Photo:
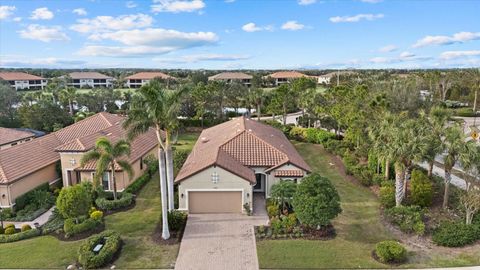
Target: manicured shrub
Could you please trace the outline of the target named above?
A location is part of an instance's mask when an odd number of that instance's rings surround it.
[[[72,218],[68,218],[70,219],[65,219],[64,223],[64,227],[65,237],[67,237],[68,238],[81,233],[89,231],[94,230],[96,227],[101,225],[101,222],[90,218],[84,220],[79,223],[76,223],[76,220]]]
[[[412,204],[417,205],[423,207],[427,207],[431,205],[433,196],[433,187],[432,183],[426,174],[419,170],[413,170],[411,177],[411,200]]]
[[[178,231],[183,228],[187,220],[187,213],[180,211],[177,210],[173,210],[168,212],[168,225],[170,230],[173,231]],[[160,223],[162,222],[160,219]]]
[[[26,224],[24,224],[23,226],[22,224],[21,231],[22,232],[27,231],[32,229],[30,225]]]
[[[14,242],[30,238],[37,236],[41,234],[41,231],[37,229],[32,229],[26,231],[12,234],[8,234],[0,235],[0,243],[5,243]]]
[[[457,222],[444,222],[433,232],[432,239],[434,243],[441,246],[454,247],[459,247],[471,244],[480,239],[480,227],[475,225],[467,225],[463,223]]]
[[[186,160],[190,152],[190,151],[187,150],[175,149],[173,153],[173,157],[174,173],[176,176],[178,172],[179,172]]]
[[[267,213],[270,218],[274,217],[275,216],[279,215],[279,209],[278,205],[274,204],[267,206]]]
[[[90,269],[99,268],[111,262],[114,256],[119,250],[121,247],[121,240],[120,236],[117,232],[109,230],[96,235],[90,237],[79,247],[78,254],[78,262],[86,269]],[[103,244],[103,246],[97,254],[93,250],[97,244]]]
[[[301,127],[293,127],[290,131],[288,136],[290,139],[301,140],[305,140],[306,134],[306,129]]]
[[[137,194],[141,189],[147,183],[151,180],[151,178],[148,172],[146,173],[145,173],[139,177],[127,187],[124,191],[126,193]]]
[[[285,233],[292,233],[295,226],[297,225],[298,221],[295,213],[291,213],[286,216],[281,216],[281,221],[282,229],[283,229]]]
[[[307,128],[305,132],[305,139],[306,141],[311,143],[320,144],[336,137],[333,133],[320,129],[314,128]]]
[[[372,184],[375,185],[381,186],[382,183],[385,179],[383,175],[379,174],[376,174],[376,173],[372,175]]]
[[[124,208],[132,204],[133,202],[133,194],[125,192],[122,192],[120,197],[116,200],[110,200],[104,197],[97,198],[95,201],[96,206],[102,210],[114,210]]]
[[[346,151],[342,159],[343,162],[345,167],[346,173],[351,175],[355,172],[358,161],[354,154],[349,151]]]
[[[377,243],[375,247],[375,253],[378,258],[381,262],[388,263],[400,263],[406,261],[407,256],[407,252],[405,248],[399,243],[395,241],[384,241]]]
[[[353,174],[359,181],[363,186],[367,186],[367,187],[372,185],[372,180],[373,174],[366,165],[357,165],[352,168],[353,172],[352,171]]]
[[[273,234],[277,235],[283,233],[283,229],[282,222],[279,217],[275,217],[270,220],[270,224],[272,231]]]
[[[4,225],[5,227],[4,228],[6,229],[11,228],[15,229],[15,225],[11,223],[6,224]]]
[[[6,235],[10,235],[15,234],[16,230],[15,232],[15,228],[9,227],[5,229],[4,234]]]
[[[86,215],[90,209],[92,200],[90,192],[87,189],[85,185],[81,184],[62,188],[60,193],[57,199],[56,204],[57,208],[64,218],[75,218],[79,216]]]
[[[345,153],[349,150],[349,145],[346,141],[333,139],[329,139],[331,140],[328,140],[322,144],[327,151],[336,155],[339,156],[343,157]]]
[[[90,218],[97,221],[101,221],[103,217],[103,212],[98,210],[96,210],[92,212],[91,211]]]
[[[292,204],[298,219],[302,224],[313,228],[317,228],[320,226],[325,226],[329,225],[331,220],[340,214],[342,211],[340,204],[340,198],[337,191],[328,178],[323,177],[316,173],[314,173],[304,178],[297,186],[297,189],[293,197]]]
[[[383,181],[379,191],[379,197],[381,205],[386,208],[391,208],[395,206],[396,205],[395,196],[395,186],[393,182],[389,181]]]
[[[423,235],[425,232],[425,225],[423,221],[423,214],[422,209],[417,206],[400,206],[398,207],[393,207],[385,211],[388,220],[393,224],[398,226],[401,231],[408,233],[414,233],[418,235]]]

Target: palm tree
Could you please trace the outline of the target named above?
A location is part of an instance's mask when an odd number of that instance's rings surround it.
[[[264,96],[264,90],[261,88],[252,88],[249,93],[249,101],[251,102],[256,106],[257,120],[260,121],[261,115],[261,107],[263,102]]]
[[[428,170],[428,176],[431,177],[436,156],[442,153],[442,139],[446,124],[451,115],[452,114],[448,111],[439,107],[433,107],[428,115],[428,116],[421,112],[422,120],[421,121],[430,132],[426,134],[427,143],[423,153],[424,157],[423,159],[428,162],[429,167]]]
[[[69,112],[72,117],[73,115],[73,102],[74,100],[77,96],[77,92],[76,88],[72,87],[68,87],[60,91],[60,98],[69,103]]]
[[[389,151],[390,143],[393,138],[392,130],[392,126],[395,120],[394,116],[387,112],[386,112],[382,118],[381,122],[376,126],[370,128],[369,135],[373,143],[373,148],[376,154],[381,161],[385,162],[385,178],[387,181],[390,177],[390,163],[391,161],[389,157]]]
[[[170,211],[174,209],[173,184],[173,155],[171,139],[173,131],[178,128],[178,115],[180,108],[181,99],[187,88],[182,88],[175,90],[167,90],[159,80],[152,80],[150,83],[140,88],[137,94],[133,99],[128,116],[124,123],[124,127],[128,129],[129,139],[146,132],[151,128],[155,129],[157,136],[158,144],[159,169],[162,206],[162,239],[169,239],[170,236],[168,227],[167,206],[167,198],[168,200],[168,208]],[[168,197],[167,192],[166,181],[168,185]]]
[[[445,150],[444,157],[444,162],[445,182],[444,193],[443,208],[448,208],[449,190],[451,179],[451,173],[453,168],[459,159],[462,152],[465,151],[465,136],[462,130],[458,125],[454,125],[446,128],[443,140],[443,149]]]
[[[128,173],[130,180],[133,176],[133,171],[131,165],[127,161],[120,159],[130,155],[130,144],[124,140],[120,140],[112,145],[108,138],[102,137],[96,140],[95,148],[85,153],[81,160],[81,166],[82,166],[91,161],[96,161],[96,169],[94,181],[94,187],[98,187],[99,179],[103,176],[105,172],[111,171],[111,177],[113,185],[113,192],[114,200],[117,200],[117,188],[115,176],[115,167],[118,166],[124,171]]]

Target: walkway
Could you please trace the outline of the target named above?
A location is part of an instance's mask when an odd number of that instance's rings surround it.
[[[190,214],[188,219],[175,267],[182,270],[189,269],[207,270],[224,269],[230,270],[239,269],[246,270],[259,268],[253,226],[258,225],[266,224],[268,218],[262,215],[258,216],[249,216],[238,214]]]
[[[455,186],[464,190],[466,189],[466,185],[465,181],[461,178],[457,176],[452,174],[451,177],[451,184]],[[443,169],[435,165],[433,167],[433,174],[438,176],[444,179],[445,174]],[[418,165],[428,170],[428,164],[425,162],[421,163]]]
[[[38,223],[38,226],[41,226],[46,223],[52,214],[53,210],[56,207],[54,206],[48,210],[44,213],[32,221],[24,222],[14,222],[6,221],[3,223],[8,224],[14,224],[16,228],[20,229],[22,225],[27,224],[34,228],[36,223]]]

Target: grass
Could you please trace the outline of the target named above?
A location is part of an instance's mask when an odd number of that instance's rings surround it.
[[[193,147],[196,141],[200,134],[198,133],[184,133],[179,135],[177,141],[174,146],[176,149],[185,150],[192,150]]]

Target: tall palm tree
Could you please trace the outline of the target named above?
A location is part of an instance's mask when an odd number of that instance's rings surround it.
[[[180,88],[176,90],[168,90],[159,80],[153,80],[148,84],[141,87],[138,91],[132,102],[127,118],[124,123],[124,127],[128,129],[129,139],[146,132],[151,128],[155,129],[158,141],[159,170],[162,206],[162,239],[169,239],[170,236],[168,227],[167,206],[170,211],[174,209],[173,180],[173,155],[171,138],[173,133],[178,127],[178,115],[180,108],[182,97],[187,88]],[[167,191],[166,182],[168,187],[168,196]]]
[[[428,176],[431,177],[436,156],[442,153],[442,139],[446,124],[451,115],[449,111],[439,107],[435,107],[431,109],[429,114],[427,115],[422,112],[421,115],[421,122],[425,127],[430,132],[426,134],[427,145],[424,149],[424,160],[427,161],[429,166],[428,171]]]
[[[68,87],[60,91],[60,98],[69,103],[69,112],[72,117],[73,115],[73,102],[77,96],[77,89],[73,87]]]
[[[130,144],[124,140],[120,140],[112,145],[108,138],[102,137],[97,140],[94,148],[83,155],[81,162],[81,166],[82,166],[91,161],[96,161],[96,170],[94,179],[94,187],[98,187],[99,181],[104,174],[106,172],[110,171],[113,185],[113,192],[114,200],[117,200],[117,188],[115,174],[115,167],[118,166],[124,171],[128,173],[130,180],[133,176],[133,171],[131,165],[126,161],[121,158],[130,156]]]
[[[394,134],[391,133],[395,118],[394,116],[387,112],[386,112],[382,118],[379,124],[371,128],[370,127],[369,136],[373,143],[373,148],[376,154],[382,162],[385,162],[385,178],[387,181],[390,177],[390,165],[391,161],[389,157],[389,148],[393,139]]]

